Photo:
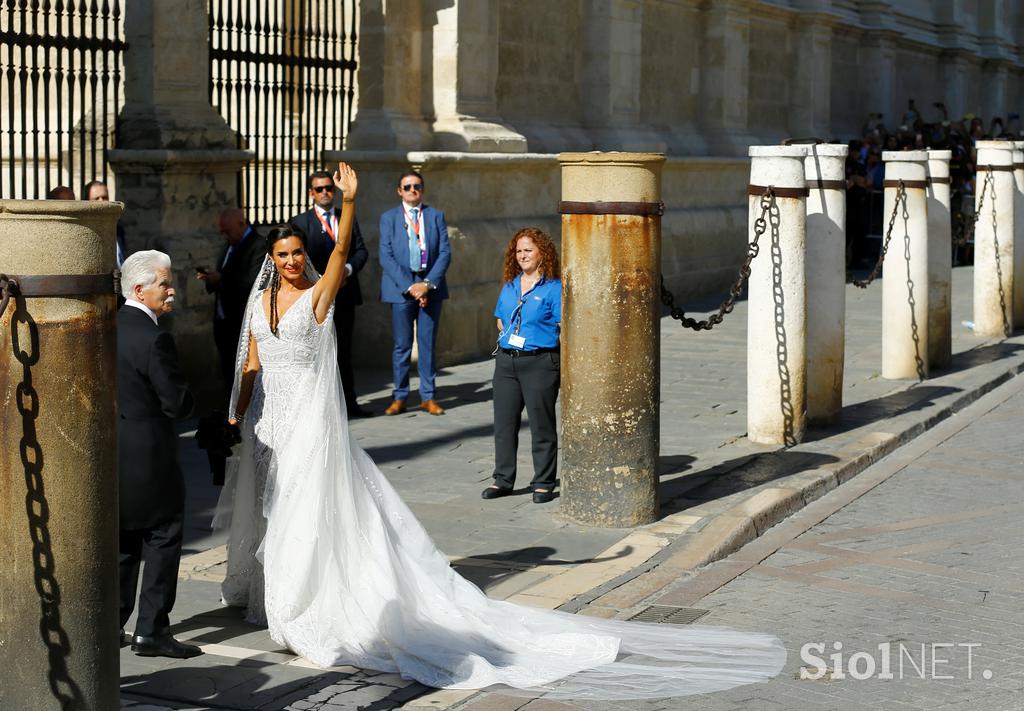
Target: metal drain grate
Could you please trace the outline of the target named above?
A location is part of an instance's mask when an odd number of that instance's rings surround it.
[[[646,608],[630,618],[631,621],[637,621],[653,623],[676,624],[690,624],[707,614],[709,610],[660,605],[654,605]]]

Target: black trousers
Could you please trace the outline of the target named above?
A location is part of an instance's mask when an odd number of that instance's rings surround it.
[[[235,372],[235,364],[241,328],[239,324],[230,324],[223,320],[215,319],[213,328],[215,344],[218,352],[219,362],[223,381],[225,385],[226,392],[230,393],[233,383]]]
[[[560,383],[559,353],[555,352],[513,356],[500,351],[496,356],[493,383],[493,395],[495,446],[495,484],[502,488],[514,488],[519,433],[524,405],[528,414],[531,432],[534,473],[530,488],[553,489],[556,483],[558,446],[555,409]]]
[[[352,363],[352,350],[355,310],[355,305],[350,302],[338,303],[336,302],[334,316],[337,344],[337,360],[347,409],[351,412],[357,406]]]
[[[120,625],[123,629],[134,609],[140,569],[142,563],[142,578],[139,596],[139,613],[134,634],[142,636],[153,636],[167,633],[169,626],[169,614],[175,603],[177,578],[181,552],[183,529],[183,514],[175,518],[151,528],[134,530],[119,530]]]

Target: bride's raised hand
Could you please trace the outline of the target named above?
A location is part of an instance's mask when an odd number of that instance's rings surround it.
[[[346,163],[340,162],[337,169],[334,174],[333,179],[335,185],[343,194],[344,200],[350,200],[355,198],[358,186],[358,181],[356,173],[353,168]]]

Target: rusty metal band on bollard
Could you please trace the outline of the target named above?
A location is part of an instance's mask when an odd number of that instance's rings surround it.
[[[977,165],[977,172],[986,171],[1002,171],[1011,172],[1015,169],[1013,165]]]
[[[951,180],[950,177],[928,177],[925,182],[930,185],[935,184],[951,184]]]
[[[116,270],[112,273],[100,274],[70,275],[10,275],[0,274],[0,316],[4,313],[11,296],[40,297],[81,296],[97,294],[117,293],[120,285],[120,272]]]
[[[926,189],[929,183],[929,180],[912,180],[901,179],[897,180],[883,180],[883,187],[888,188],[899,188],[901,185],[906,188]]]
[[[747,195],[752,196],[764,196],[770,188],[775,197],[788,198],[805,198],[809,196],[809,190],[806,186],[801,188],[787,187],[763,186],[749,184],[747,187]]]
[[[560,201],[558,208],[559,214],[606,215],[662,216],[664,212],[664,202],[594,202]]]

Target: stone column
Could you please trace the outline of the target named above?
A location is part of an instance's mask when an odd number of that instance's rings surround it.
[[[951,150],[928,150],[927,171],[928,186],[926,190],[928,229],[928,358],[931,369],[948,367],[952,361],[951,328],[951,290],[952,246],[950,202],[950,177],[949,166]]]
[[[640,214],[660,201],[663,155],[644,153],[591,153],[561,153],[563,292],[561,415],[562,431],[561,512],[576,521],[597,526],[634,526],[654,521],[658,511],[657,484],[659,424],[660,354],[658,286],[661,254],[660,213]]]
[[[886,126],[894,127],[899,125],[902,108],[898,109],[894,102],[892,82],[895,75],[895,51],[894,46],[898,33],[878,28],[870,30],[864,37],[862,49],[864,58],[863,75],[867,80],[864,85],[866,102],[864,108],[865,113],[877,111],[883,113],[883,119]]]
[[[1015,141],[1013,153],[1014,179],[1015,187],[1014,216],[1014,273],[1015,277],[1013,287],[1013,329],[1024,328],[1024,141]]]
[[[802,441],[806,425],[806,363],[805,247],[806,197],[776,196],[776,215],[766,215],[769,227],[759,240],[760,252],[752,263],[748,286],[747,382],[748,438],[756,443],[793,445]],[[805,146],[751,146],[750,186],[770,187],[790,191],[806,191],[804,160]],[[752,240],[756,221],[762,214],[761,195],[750,195],[748,224]]]
[[[845,164],[848,148],[843,145],[822,144],[808,146],[805,168],[808,189],[806,229],[807,377],[807,416],[810,424],[826,425],[835,421],[842,408],[845,339],[846,241],[845,237],[846,195]]]
[[[706,25],[703,56],[706,62],[701,71],[701,103],[703,107],[700,126],[708,141],[712,154],[742,156],[756,139],[751,134],[748,127],[748,100],[750,28],[749,7],[744,3],[733,0],[722,0],[710,4],[706,12]]]
[[[112,278],[78,285],[69,276],[49,284],[30,284],[31,275],[111,275],[115,265],[115,226],[122,207],[119,203],[4,200],[0,202],[0,273],[27,276],[22,282],[24,296],[12,298],[0,316],[0,504],[0,663],[0,707],[6,709],[66,709],[97,711],[118,708],[119,682],[117,536],[117,459],[115,393],[115,297]],[[32,296],[65,288],[65,296]]]
[[[882,285],[882,376],[889,379],[924,378],[929,374],[928,333],[929,320],[928,231],[927,203],[925,194],[928,151],[887,151],[882,153],[885,163],[885,182],[883,223],[886,227],[894,209],[896,216],[883,266]],[[899,180],[904,180],[906,203],[896,204]]]
[[[239,204],[237,173],[253,154],[237,149],[237,138],[209,102],[209,78],[207,5],[204,0],[183,0],[174,4],[152,0],[135,0],[125,5],[125,29],[128,48],[125,60],[125,106],[120,116],[117,149],[109,151],[109,160],[117,176],[118,198],[125,202],[124,226],[128,253],[154,247],[171,255],[177,295],[174,315],[167,317],[178,339],[183,366],[201,402],[211,403],[222,398],[223,386],[210,363],[217,361],[212,336],[212,299],[194,277],[194,266],[210,266],[223,242],[217,230],[217,216],[222,208]]]
[[[527,140],[520,134],[502,122],[497,110],[496,85],[498,67],[499,15],[498,0],[428,0],[428,7],[437,12],[433,26],[432,91],[436,119],[433,126],[435,149],[456,151],[521,153],[527,151]]]
[[[358,111],[345,141],[345,148],[367,150],[421,150],[432,145],[431,123],[425,115],[425,96],[431,87],[424,86],[424,77],[430,77],[430,29],[424,27],[424,0],[361,0],[358,4],[359,20],[358,65]]]
[[[640,0],[587,0],[584,7],[583,105],[584,125],[598,150],[664,151],[667,145],[654,132],[642,126],[640,119],[641,72],[642,68],[643,4]]]
[[[1009,104],[1009,58],[985,60],[982,65],[980,88],[982,111],[981,115],[989,122],[993,116],[1002,116],[1006,122],[1006,111]]]
[[[960,117],[968,112],[968,97],[971,84],[970,79],[970,53],[966,50],[955,49],[946,51],[941,54],[942,78],[942,85],[945,89],[946,97],[944,101],[950,117]]]
[[[793,111],[790,130],[797,136],[816,136],[827,140],[831,135],[831,68],[832,24],[811,14],[803,16],[796,29],[797,57]]]
[[[976,141],[977,152],[976,203],[980,199],[983,186],[988,181],[984,203],[977,208],[980,212],[975,228],[974,286],[974,334],[985,337],[1000,337],[1010,334],[1013,324],[1014,278],[1015,183],[1013,171],[1013,141]]]

